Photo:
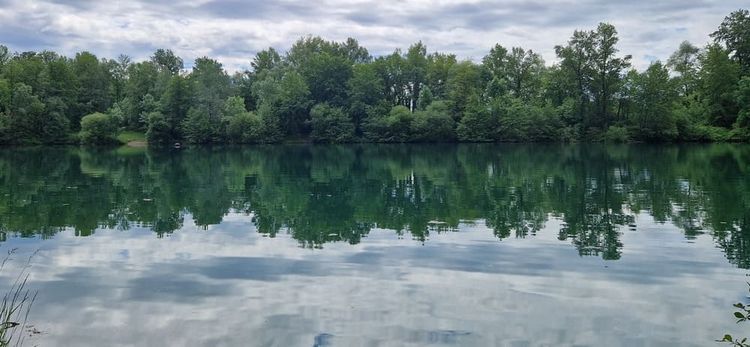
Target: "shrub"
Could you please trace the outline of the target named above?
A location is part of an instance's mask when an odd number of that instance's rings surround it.
[[[229,118],[227,129],[227,137],[230,142],[239,143],[258,143],[263,141],[263,136],[264,128],[262,119],[257,115],[251,112],[244,112]]]
[[[499,120],[497,114],[490,108],[476,104],[468,108],[464,115],[460,121],[456,130],[458,137],[461,141],[478,142],[484,142],[495,141],[498,132],[499,124]]]
[[[170,127],[165,115],[160,112],[152,112],[147,115],[147,126],[146,139],[151,144],[169,144],[175,140],[171,127]]]
[[[83,144],[107,144],[116,143],[116,136],[117,128],[116,121],[109,115],[101,113],[95,113],[84,116],[81,120],[81,126],[80,139]]]
[[[434,101],[427,106],[425,110],[415,112],[412,124],[412,136],[415,141],[430,142],[450,142],[455,140],[455,132],[454,130],[455,122],[451,116],[449,109],[446,103],[442,101]]]
[[[404,106],[399,105],[393,107],[387,115],[373,115],[369,117],[365,125],[365,134],[369,140],[379,142],[406,142],[411,140],[410,133],[413,116],[410,110]]]
[[[610,126],[604,135],[604,140],[607,142],[617,142],[621,143],[629,141],[629,137],[627,129],[625,127],[617,126]]]
[[[721,142],[730,140],[731,135],[729,130],[725,128],[705,125],[694,125],[687,127],[684,136],[685,140],[694,141],[710,142],[712,141]]]
[[[311,136],[312,140],[316,142],[331,142],[335,143],[346,142],[351,142],[354,137],[354,125],[350,118],[341,108],[330,106],[324,103],[314,106],[310,112],[312,129]]]

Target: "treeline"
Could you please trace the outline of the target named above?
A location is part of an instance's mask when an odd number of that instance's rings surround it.
[[[190,71],[184,69],[183,60],[169,50],[159,49],[147,61],[133,62],[126,56],[105,60],[85,51],[70,58],[49,51],[12,53],[0,45],[0,144],[50,143],[113,143],[118,132],[125,130],[145,132],[150,144],[195,143],[265,143],[285,141],[345,142],[556,141],[745,141],[750,139],[750,12],[740,9],[728,15],[712,35],[713,42],[702,48],[684,41],[666,62],[655,61],[642,73],[631,68],[631,56],[619,54],[616,27],[603,22],[594,30],[575,31],[567,43],[555,47],[559,63],[547,66],[539,54],[523,48],[495,45],[480,63],[458,60],[454,54],[430,53],[421,41],[387,56],[374,57],[354,39],[334,43],[318,37],[300,38],[284,55],[269,47],[252,58],[251,70],[229,75],[218,61],[205,57],[196,59]]]

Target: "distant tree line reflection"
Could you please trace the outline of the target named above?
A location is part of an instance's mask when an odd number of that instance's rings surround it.
[[[134,226],[148,227],[160,236],[180,230],[188,214],[200,226],[218,225],[229,212],[246,213],[259,232],[272,237],[280,233],[288,233],[305,247],[321,247],[328,242],[343,241],[356,244],[374,228],[384,228],[423,242],[433,233],[460,231],[462,223],[484,222],[499,239],[531,236],[543,229],[550,219],[561,219],[558,239],[571,242],[580,254],[618,260],[624,246],[620,238],[624,228],[637,229],[636,215],[646,212],[658,222],[675,224],[689,240],[703,233],[709,233],[733,265],[750,269],[750,146],[725,144],[668,146],[648,146],[471,144],[451,145],[370,145],[310,146],[203,147],[169,151],[147,151],[135,149],[97,150],[70,148],[4,149],[0,151],[0,237],[40,235],[47,238],[68,227],[81,236],[91,235],[99,228],[129,229]]]

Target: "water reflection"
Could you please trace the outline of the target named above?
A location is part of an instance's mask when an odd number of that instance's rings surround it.
[[[675,224],[689,240],[702,233],[710,233],[732,263],[747,269],[750,263],[750,147],[724,144],[679,146],[527,145],[465,145],[430,145],[290,146],[199,148],[161,152],[123,148],[115,150],[91,150],[70,148],[6,149],[0,151],[0,236],[50,236],[70,226],[78,236],[89,236],[99,228],[127,230],[135,226],[146,227],[161,236],[181,228],[188,213],[199,226],[217,225],[230,212],[245,213],[260,233],[273,237],[279,233],[289,233],[304,247],[321,247],[328,242],[341,241],[356,244],[374,228],[388,229],[423,242],[433,233],[456,232],[462,221],[484,221],[499,239],[533,236],[552,219],[562,220],[558,240],[569,240],[581,255],[593,255],[608,259],[619,259],[622,252],[621,227],[638,228],[635,215],[647,212],[658,222]]]

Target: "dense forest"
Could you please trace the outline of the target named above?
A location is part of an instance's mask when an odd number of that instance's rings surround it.
[[[527,48],[495,45],[480,63],[459,60],[454,54],[430,53],[421,41],[389,55],[374,57],[354,39],[336,43],[312,36],[299,39],[284,55],[271,48],[254,55],[250,70],[229,74],[218,61],[207,57],[198,58],[187,72],[182,59],[166,48],[155,51],[148,61],[134,62],[124,54],[116,59],[101,59],[86,51],[69,58],[49,51],[12,53],[0,44],[0,144],[81,143],[114,143],[121,132],[145,133],[150,145],[179,143],[266,143],[286,141],[355,142],[627,141],[747,141],[750,134],[750,12],[740,9],[727,16],[711,36],[714,41],[702,48],[684,41],[666,62],[655,61],[643,72],[631,68],[631,57],[618,52],[618,33],[613,25],[601,22],[596,29],[575,31],[567,42],[555,47],[558,63],[547,65],[539,54]]]

